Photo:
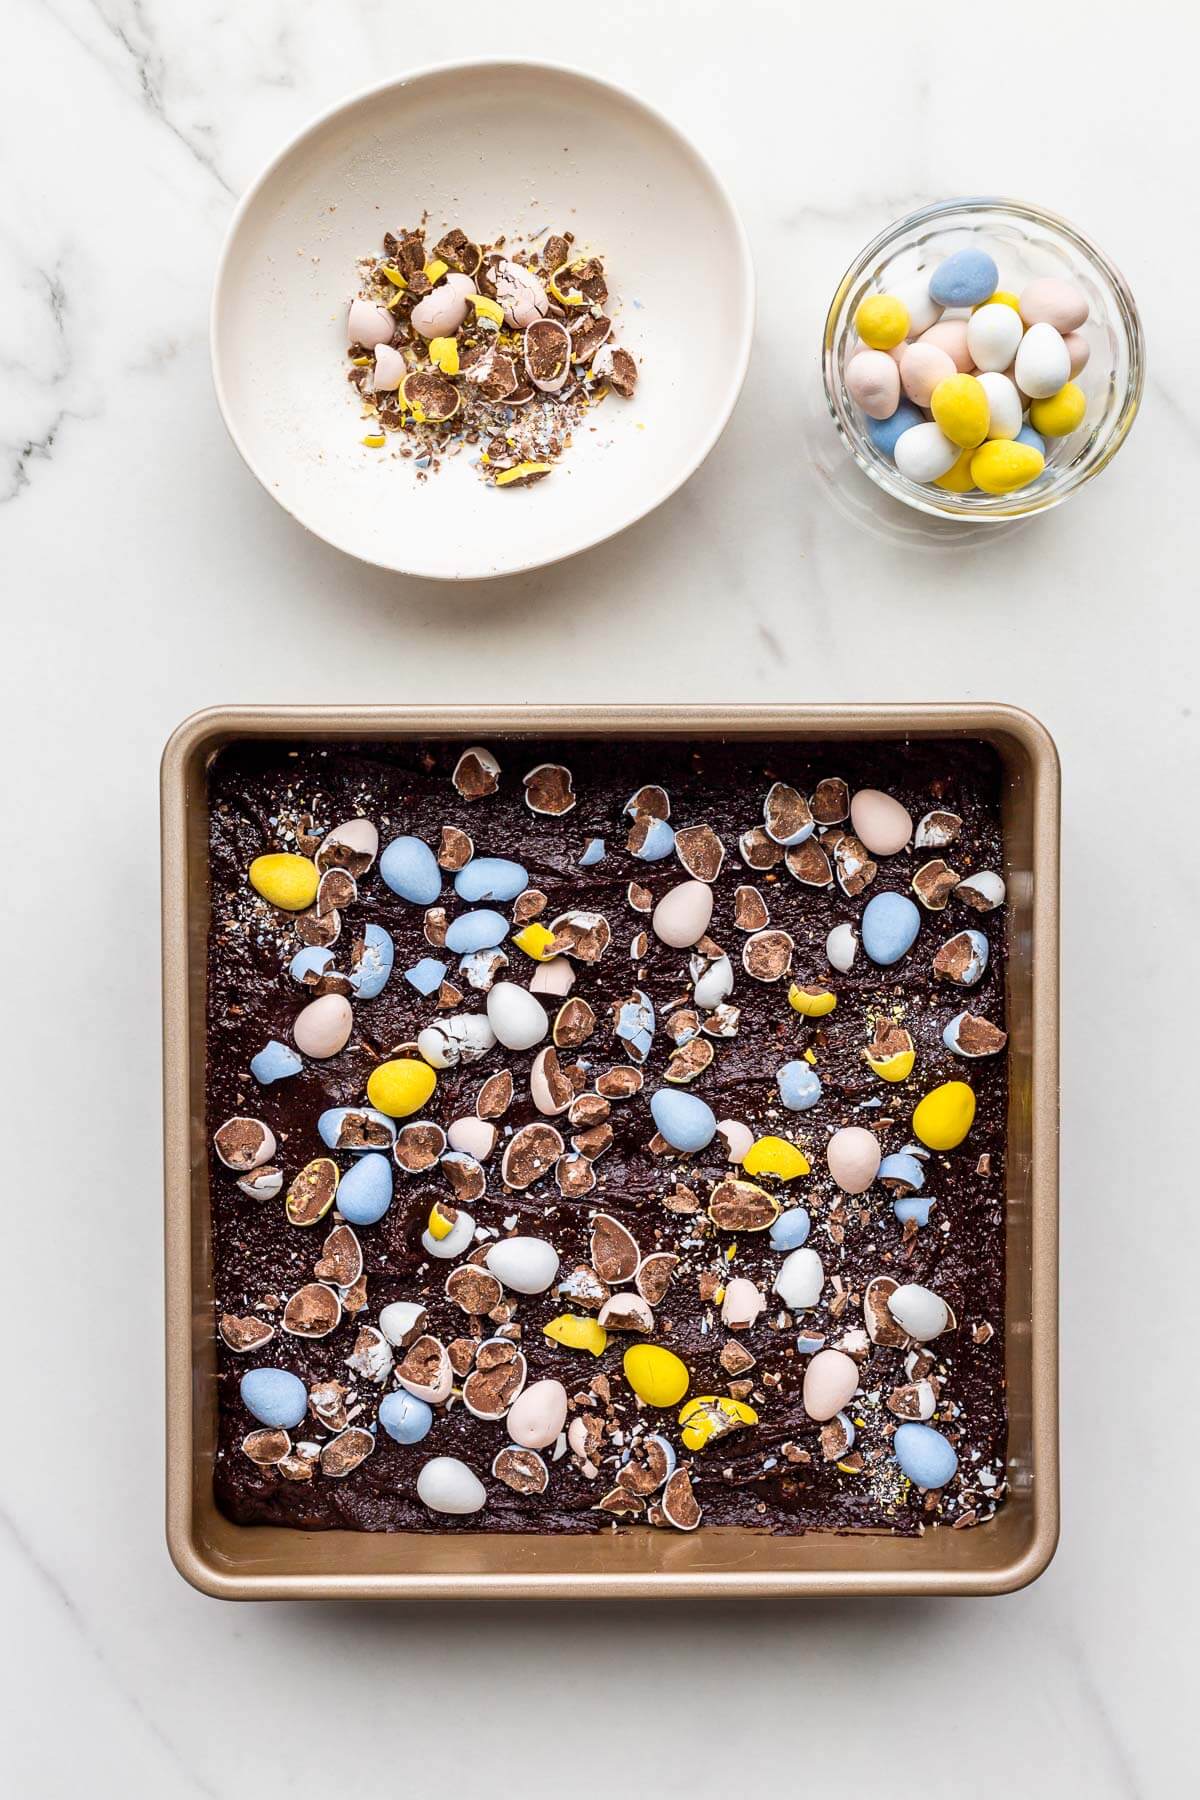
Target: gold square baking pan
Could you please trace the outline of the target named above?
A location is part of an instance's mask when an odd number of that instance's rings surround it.
[[[1040,722],[1016,708],[987,704],[795,706],[267,707],[215,709],[194,715],[171,736],[162,764],[167,1434],[167,1540],[176,1567],[197,1589],[224,1598],[514,1599],[895,1594],[994,1594],[1013,1591],[1040,1575],[1054,1553],[1058,1528],[1057,1297],[1059,879],[1059,769],[1054,743]],[[1003,816],[1009,907],[1008,991],[1010,1090],[1007,1214],[1007,1377],[1010,1494],[992,1519],[971,1530],[931,1529],[918,1538],[816,1532],[790,1537],[727,1529],[562,1536],[336,1533],[233,1525],[215,1507],[212,1478],[216,1425],[215,1347],[204,1098],[206,938],[209,918],[206,769],[214,755],[235,740],[263,737],[335,741],[434,736],[488,741],[535,734],[609,739],[621,747],[634,738],[813,740],[955,737],[987,742],[999,752],[1005,774]]]

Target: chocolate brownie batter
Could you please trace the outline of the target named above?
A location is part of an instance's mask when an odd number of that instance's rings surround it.
[[[538,1117],[528,1090],[533,1056],[496,1047],[479,1061],[443,1071],[422,1116],[445,1126],[473,1110],[486,1078],[508,1068],[516,1086],[481,1198],[468,1207],[479,1227],[549,1239],[561,1256],[560,1280],[589,1259],[590,1215],[604,1209],[626,1224],[642,1249],[680,1257],[650,1340],[670,1347],[690,1369],[690,1396],[740,1395],[758,1421],[692,1453],[682,1448],[676,1408],[643,1410],[622,1373],[622,1353],[639,1338],[612,1331],[600,1358],[546,1339],[542,1326],[575,1306],[554,1292],[517,1297],[510,1322],[474,1321],[443,1295],[453,1263],[431,1260],[420,1243],[433,1202],[454,1200],[444,1174],[395,1175],[395,1199],[380,1223],[361,1228],[366,1304],[317,1341],[281,1330],[284,1302],[313,1276],[335,1211],[310,1230],[289,1225],[282,1198],[252,1200],[210,1151],[216,1314],[258,1318],[276,1329],[269,1344],[241,1355],[219,1343],[218,1503],[232,1520],[321,1530],[568,1532],[647,1528],[645,1509],[619,1519],[600,1508],[638,1431],[661,1432],[687,1466],[704,1524],[792,1533],[815,1528],[918,1532],[926,1524],[969,1525],[990,1516],[1005,1490],[1004,1265],[1006,1056],[964,1060],[943,1047],[942,1029],[963,1008],[1005,1026],[1005,910],[977,913],[952,894],[945,911],[924,910],[917,944],[894,968],[877,968],[860,949],[849,974],[830,969],[825,937],[881,890],[908,892],[915,871],[940,855],[961,875],[1003,867],[999,762],[988,747],[964,741],[806,745],[498,741],[490,745],[502,765],[498,793],[468,803],[450,782],[462,746],[435,742],[339,747],[246,742],[223,753],[210,769],[212,918],[208,962],[208,1135],[235,1114],[262,1119],[275,1135],[286,1185],[309,1160],[329,1154],[316,1129],[325,1108],[364,1104],[371,1069],[442,1014],[403,977],[424,956],[443,958],[469,1012],[487,1003],[424,933],[425,911],[390,892],[373,865],[344,914],[335,959],[345,969],[357,929],[377,922],[395,939],[395,969],[379,998],[356,1002],[353,1034],[340,1054],[263,1088],[248,1067],[269,1038],[290,1044],[292,1022],[309,996],[288,974],[300,926],[249,888],[246,870],[264,852],[311,852],[333,826],[362,815],[378,827],[381,843],[412,833],[437,850],[443,825],[468,831],[477,854],[515,858],[547,897],[542,923],[576,907],[606,915],[613,940],[598,964],[577,963],[574,990],[595,1008],[596,1033],[562,1059],[584,1059],[590,1077],[631,1064],[613,1029],[613,1004],[640,987],[653,1001],[659,1022],[640,1094],[611,1104],[612,1144],[595,1160],[596,1185],[583,1199],[564,1199],[551,1175],[516,1193],[502,1184],[499,1158],[509,1132]],[[490,1472],[508,1439],[503,1423],[475,1419],[454,1395],[422,1443],[404,1448],[379,1430],[374,1452],[344,1477],[257,1466],[241,1449],[256,1424],[238,1397],[248,1367],[281,1366],[312,1384],[341,1380],[355,1425],[371,1427],[392,1376],[380,1387],[345,1366],[359,1331],[394,1300],[420,1300],[443,1344],[517,1329],[530,1380],[561,1379],[577,1412],[601,1421],[593,1460],[550,1446],[546,1492],[517,1493]],[[732,1172],[721,1135],[694,1157],[655,1146],[649,1103],[674,1047],[666,1020],[690,1003],[689,952],[667,948],[627,898],[631,881],[657,899],[688,875],[675,856],[648,864],[629,852],[626,801],[645,782],[668,791],[673,827],[709,825],[725,847],[709,935],[733,960],[737,1035],[709,1038],[716,1055],[690,1087],[723,1119],[796,1141],[811,1161],[811,1174],[786,1184],[761,1178],[785,1206],[807,1206],[826,1280],[818,1306],[793,1318],[770,1290],[782,1260],[766,1234],[715,1230],[705,1212],[713,1187]],[[801,885],[783,864],[756,872],[739,853],[739,835],[762,823],[764,794],[779,779],[808,795],[829,776],[894,795],[916,820],[936,807],[962,816],[955,844],[878,858],[878,874],[860,895]],[[902,1476],[890,1447],[907,1352],[864,1341],[863,1290],[876,1275],[930,1286],[952,1306],[957,1324],[916,1354],[937,1389],[936,1427],[956,1445],[959,1473],[940,1494],[923,1494]],[[922,1094],[946,1080],[968,1081],[978,1098],[974,1126],[958,1150],[929,1154],[923,1196],[934,1200],[928,1225],[901,1224],[881,1183],[852,1198],[830,1180],[823,1151],[833,1130],[867,1125],[889,1155],[912,1143],[911,1111]],[[803,1334],[855,1353],[861,1368],[853,1447],[840,1454],[802,1408]],[[796,945],[789,976],[763,983],[745,973],[734,910],[736,888],[752,885]],[[421,1464],[441,1455],[461,1458],[485,1483],[487,1506],[465,1519],[432,1515],[415,1495]],[[983,981],[969,991],[934,976],[934,951],[968,926],[987,934],[991,956]],[[912,1034],[916,1069],[901,1085],[879,1081],[862,1057],[882,1016]],[[563,817],[538,816],[526,805],[521,776],[543,761],[568,766],[579,801]],[[777,1068],[809,1052],[824,1092],[813,1111],[789,1112],[779,1103]],[[720,1322],[720,1284],[738,1275],[757,1283],[768,1305],[751,1329],[733,1333]],[[836,1011],[805,1019],[788,1005],[789,980],[832,988]],[[535,965],[509,942],[503,978],[527,985]],[[320,1446],[333,1436],[310,1414],[291,1439]],[[754,1362],[734,1379],[720,1353],[734,1340]],[[465,909],[447,872],[440,899],[451,918]],[[591,838],[606,842],[602,861],[578,866]]]

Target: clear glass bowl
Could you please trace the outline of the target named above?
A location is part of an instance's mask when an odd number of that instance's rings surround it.
[[[962,198],[931,205],[892,225],[867,246],[842,278],[829,310],[824,329],[823,372],[826,397],[837,428],[856,462],[879,487],[904,503],[936,517],[972,521],[1005,521],[1057,507],[1112,460],[1132,425],[1142,394],[1145,356],[1141,325],[1132,295],[1122,275],[1094,244],[1068,222],[1040,208],[1001,198]],[[971,244],[987,249],[999,264],[1001,289],[1019,291],[1036,276],[1055,276],[1071,280],[1087,293],[1092,311],[1084,330],[1090,344],[1090,359],[1077,379],[1087,395],[1087,413],[1079,429],[1067,438],[1047,440],[1047,464],[1037,480],[1012,494],[954,493],[906,479],[867,436],[865,417],[845,390],[845,363],[858,342],[852,320],[863,297],[885,291]]]

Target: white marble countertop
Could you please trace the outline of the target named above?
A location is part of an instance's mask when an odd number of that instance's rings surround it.
[[[1191,1618],[1177,1546],[1199,1477],[1194,1394],[1175,1385],[1194,1323],[1198,1215],[1182,1123],[1195,1048],[1181,996],[1195,986],[1197,313],[1194,211],[1196,29],[1176,7],[1012,1],[1001,10],[911,12],[864,1],[847,13],[761,0],[616,0],[531,14],[460,0],[435,33],[405,0],[174,5],[168,0],[13,0],[1,74],[0,521],[6,625],[2,718],[8,758],[32,776],[9,801],[4,1057],[8,1109],[6,1322],[16,1326],[0,1479],[6,1715],[0,1766],[14,1795],[268,1795],[345,1777],[344,1741],[435,1800],[475,1790],[555,1794],[604,1767],[628,1792],[719,1797],[758,1781],[874,1785],[905,1793],[1103,1797],[1167,1793],[1185,1745]],[[1060,1555],[1038,1585],[1005,1601],[525,1612],[223,1606],[189,1591],[169,1566],[162,1543],[156,761],[171,726],[205,703],[420,698],[1009,699],[1037,712],[1064,755],[1064,1519]],[[674,116],[725,173],[752,235],[762,286],[757,354],[736,420],[701,474],[661,511],[571,568],[457,592],[376,574],[311,541],[261,493],[230,447],[212,401],[205,339],[211,270],[234,198],[284,138],[343,93],[424,60],[528,50],[625,81]],[[902,537],[890,518],[831,505],[815,346],[831,285],[862,242],[898,213],[946,193],[999,190],[1037,200],[1079,221],[1122,266],[1141,302],[1152,364],[1143,414],[1118,462],[1066,509],[987,543]]]

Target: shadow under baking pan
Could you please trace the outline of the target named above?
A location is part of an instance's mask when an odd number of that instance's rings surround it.
[[[1035,718],[1000,705],[883,704],[830,706],[246,707],[200,713],[180,726],[165,750],[162,773],[167,1426],[167,1540],[176,1568],[199,1590],[224,1598],[486,1600],[993,1594],[1015,1591],[1040,1575],[1054,1554],[1059,1519],[1057,1351],[1059,768],[1053,741]],[[431,735],[500,741],[536,733],[629,741],[667,737],[811,740],[964,737],[993,744],[1003,764],[1004,873],[1009,893],[1008,990],[1010,1102],[1008,1129],[1006,1373],[1009,1414],[1009,1499],[990,1521],[968,1530],[933,1528],[918,1538],[820,1532],[790,1536],[703,1527],[689,1535],[618,1530],[591,1536],[308,1532],[231,1524],[217,1509],[211,1484],[216,1432],[215,1350],[212,1329],[212,1258],[204,1133],[206,939],[209,919],[206,769],[213,755],[236,739],[271,737],[357,741]]]

